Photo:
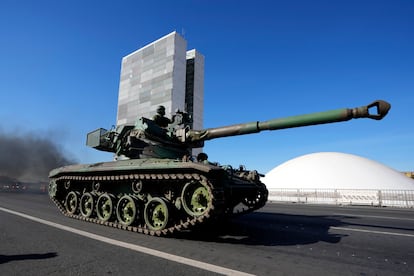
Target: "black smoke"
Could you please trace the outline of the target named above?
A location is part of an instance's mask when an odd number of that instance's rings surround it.
[[[30,133],[17,134],[5,133],[0,130],[0,176],[5,176],[22,181],[47,181],[49,171],[54,168],[70,164],[75,162],[73,158],[68,158],[62,151],[60,146],[49,139],[45,137],[40,137]]]

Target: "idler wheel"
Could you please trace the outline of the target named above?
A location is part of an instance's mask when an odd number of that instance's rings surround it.
[[[66,211],[70,214],[75,214],[77,210],[79,203],[79,193],[72,191],[68,193],[65,199],[65,205]]]
[[[137,208],[135,200],[131,196],[125,195],[124,196],[120,198],[117,205],[116,212],[119,223],[125,226],[127,226],[131,225],[135,221],[137,214]]]
[[[184,187],[182,191],[182,204],[184,209],[190,216],[197,217],[201,216],[207,212],[212,203],[212,199],[210,195],[208,187],[204,183],[197,181],[192,181],[194,182],[187,183]]]
[[[95,205],[95,199],[93,195],[91,193],[87,192],[82,195],[80,201],[80,212],[84,218],[85,217],[88,218],[93,214]]]
[[[158,197],[154,197],[148,201],[145,207],[144,212],[144,219],[146,224],[149,229],[154,231],[163,230],[167,226],[169,219],[169,209],[167,203],[164,199]]]
[[[105,222],[111,219],[111,218],[113,214],[113,196],[106,193],[99,196],[99,197],[97,201],[96,208],[96,212],[99,219]]]
[[[56,180],[52,179],[49,183],[48,188],[48,192],[51,197],[55,197],[57,192],[57,187]]]

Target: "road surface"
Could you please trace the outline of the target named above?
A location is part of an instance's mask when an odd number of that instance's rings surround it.
[[[202,232],[181,234],[167,238],[153,237],[71,219],[62,215],[45,194],[0,193],[0,270],[2,275],[215,275],[219,274],[252,275],[414,275],[414,210],[370,207],[326,206],[295,204],[268,203],[265,207],[253,213],[235,218],[226,223],[221,223]]]

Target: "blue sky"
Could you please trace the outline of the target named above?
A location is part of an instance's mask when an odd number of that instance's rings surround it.
[[[0,4],[0,131],[30,135],[50,136],[66,153],[82,163],[110,160],[112,156],[85,147],[86,133],[99,127],[110,128],[116,121],[119,76],[122,57],[175,30],[186,38],[189,48],[195,48],[205,55],[205,128],[347,107],[362,106],[376,99],[385,99],[393,105],[390,113],[383,121],[357,120],[343,123],[262,133],[240,137],[226,138],[207,142],[205,148],[211,160],[236,166],[242,164],[265,173],[274,167],[297,156],[320,151],[336,151],[354,154],[373,159],[400,171],[413,170],[414,132],[411,113],[414,102],[414,2],[394,0],[384,1],[351,0],[343,1],[156,1],[41,1],[2,0]]]

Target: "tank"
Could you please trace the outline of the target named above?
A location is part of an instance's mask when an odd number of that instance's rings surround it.
[[[275,130],[338,122],[359,118],[382,119],[390,109],[390,104],[380,100],[365,106],[354,108],[347,108],[271,120],[262,122],[258,121],[215,128],[196,130],[190,129],[191,119],[187,113],[178,111],[170,120],[165,118],[162,110],[152,119],[142,117],[137,119],[135,124],[123,125],[107,130],[101,128],[87,134],[87,145],[98,150],[114,153],[114,161],[89,164],[70,165],[54,169],[49,173],[49,195],[60,211],[68,217],[136,232],[159,236],[164,236],[180,231],[187,231],[211,222],[237,214],[249,213],[264,206],[267,201],[268,191],[260,179],[262,175],[255,170],[248,170],[243,166],[235,168],[228,165],[223,166],[209,161],[205,152],[192,157],[192,150],[203,146],[205,141],[224,137],[250,134],[268,130]]]

